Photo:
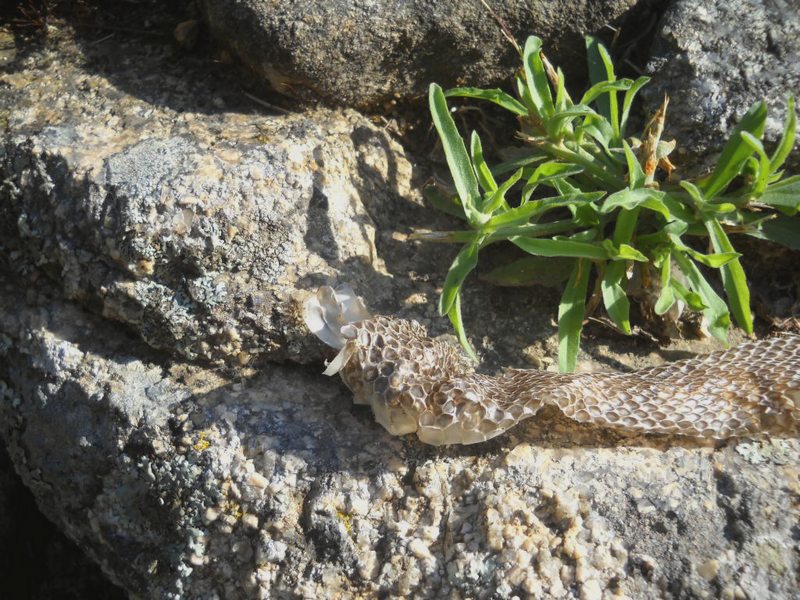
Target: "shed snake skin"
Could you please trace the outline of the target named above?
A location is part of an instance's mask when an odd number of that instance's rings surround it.
[[[478,443],[499,435],[522,420],[534,416],[543,406],[552,405],[574,421],[630,431],[719,439],[763,433],[795,435],[800,431],[800,335],[787,335],[743,343],[736,348],[632,372],[608,372],[561,374],[534,370],[506,369],[494,376],[477,373],[456,347],[429,337],[420,323],[384,316],[371,316],[360,299],[347,285],[334,289],[325,286],[306,302],[304,316],[308,328],[324,342],[340,351],[324,372],[330,376],[338,372],[353,393],[355,403],[370,405],[377,421],[393,435],[416,433],[421,441],[433,445]]]

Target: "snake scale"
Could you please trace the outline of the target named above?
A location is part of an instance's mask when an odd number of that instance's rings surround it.
[[[543,406],[552,405],[574,421],[623,430],[719,439],[761,433],[796,435],[800,429],[800,335],[787,335],[747,342],[733,349],[632,372],[562,373],[507,368],[493,377],[475,372],[465,357],[451,344],[430,338],[420,323],[386,316],[371,316],[360,299],[347,285],[335,289],[323,287],[305,303],[305,321],[310,330],[324,342],[340,351],[324,372],[330,376],[338,372],[353,393],[355,403],[370,405],[378,422],[394,435],[416,433],[420,440],[433,445],[478,443],[499,435],[522,420],[534,416]]]

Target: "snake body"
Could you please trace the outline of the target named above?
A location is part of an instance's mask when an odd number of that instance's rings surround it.
[[[795,434],[800,430],[800,335],[786,335],[745,343],[733,349],[632,372],[607,372],[566,374],[508,368],[493,376],[476,373],[465,357],[450,344],[430,338],[420,323],[386,316],[371,316],[354,292],[346,286],[335,289],[323,287],[305,304],[305,319],[309,329],[330,346],[341,349],[325,374],[339,373],[354,395],[354,402],[371,406],[377,421],[393,435],[416,433],[420,440],[433,445],[478,443],[499,435],[522,420],[535,415],[543,406],[552,405],[574,421],[633,431],[719,439],[760,433]]]

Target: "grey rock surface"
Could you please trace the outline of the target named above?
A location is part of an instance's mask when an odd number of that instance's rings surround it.
[[[340,106],[371,108],[398,100],[404,101],[425,95],[429,84],[435,81],[447,88],[456,85],[483,86],[506,82],[517,67],[519,58],[484,5],[477,0],[458,2],[407,2],[338,0],[334,2],[243,0],[202,0],[200,4],[211,32],[234,51],[248,65],[270,81],[276,91]],[[619,22],[637,2],[633,0],[605,0],[594,2],[551,1],[547,2],[495,1],[488,3],[519,41],[534,33],[545,40],[549,55],[568,72],[583,69],[585,51],[582,36]]]
[[[667,93],[671,97],[665,135],[678,140],[678,155],[684,154],[684,164],[691,159],[702,159],[720,151],[727,140],[729,130],[755,101],[766,100],[769,110],[765,138],[773,143],[779,139],[786,113],[786,101],[789,94],[800,97],[800,4],[795,0],[711,0],[707,2],[675,0],[665,12],[656,36],[648,69],[654,79],[642,90],[651,113]],[[800,164],[795,151],[789,164],[796,168]]]
[[[170,47],[150,49],[130,44],[130,55],[116,66],[112,75],[85,68],[80,62],[95,59],[102,49],[85,56],[75,44],[42,49],[35,60],[3,75],[0,113],[7,127],[0,150],[0,168],[4,178],[0,216],[7,248],[18,270],[37,268],[60,280],[65,294],[133,328],[154,347],[221,364],[245,364],[260,357],[305,362],[319,358],[318,344],[309,345],[298,316],[304,290],[342,277],[361,289],[374,288],[393,300],[404,293],[399,286],[377,284],[391,275],[375,248],[376,222],[395,212],[422,210],[410,160],[389,135],[356,113],[324,111],[278,116],[261,115],[245,103],[242,112],[225,109],[228,103],[243,102],[223,82],[210,87],[202,71],[175,65]],[[411,247],[392,256],[395,261],[413,256]]]
[[[747,441],[714,446],[666,439],[627,438],[574,426],[553,416],[527,424],[484,446],[443,449],[422,446],[414,439],[389,437],[363,408],[353,408],[349,393],[333,381],[302,368],[278,365],[232,377],[163,357],[109,323],[41,290],[22,295],[17,282],[5,280],[0,308],[2,339],[0,429],[13,459],[44,510],[119,583],[138,597],[177,598],[371,597],[375,596],[456,597],[613,598],[713,597],[792,598],[798,588],[798,517],[800,444],[797,440]]]
[[[161,43],[120,37],[89,45],[57,26],[43,45],[22,49],[0,76],[2,137],[0,228],[0,431],[12,461],[46,515],[136,598],[454,597],[614,598],[713,597],[792,598],[800,584],[797,524],[800,519],[800,441],[781,439],[708,444],[665,438],[628,437],[581,427],[550,413],[482,446],[437,449],[387,435],[339,382],[320,375],[322,348],[300,329],[296,307],[306,289],[346,278],[365,296],[371,309],[415,317],[441,333],[448,325],[433,318],[437,286],[456,249],[409,244],[402,237],[411,227],[446,227],[415,195],[413,161],[378,129],[355,113],[326,111],[266,118],[238,94],[235,82],[193,57],[177,56]],[[547,367],[555,354],[555,292],[498,292],[470,283],[465,300],[466,319],[483,356],[493,363],[518,364],[520,355]],[[630,368],[696,352],[702,345],[682,343],[661,352],[606,337],[587,337],[580,368]],[[258,353],[264,358],[287,359],[286,364],[241,360],[239,352]],[[208,277],[225,283],[223,297],[209,292]],[[265,297],[263,316],[249,301]]]

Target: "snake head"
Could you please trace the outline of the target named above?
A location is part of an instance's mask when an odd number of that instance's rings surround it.
[[[350,336],[343,334],[343,328],[352,323],[369,319],[371,316],[360,297],[358,297],[349,285],[343,284],[334,289],[328,286],[320,287],[315,295],[308,299],[304,305],[304,321],[309,330],[328,346],[338,349],[343,348]]]
[[[358,297],[350,286],[345,283],[335,288],[327,286],[320,287],[315,295],[308,299],[304,305],[304,320],[309,330],[324,343],[340,351],[323,373],[327,375],[333,375],[341,370],[347,364],[355,349],[354,345],[347,342],[355,337],[355,331],[350,324],[370,319],[371,315],[366,308],[362,299]]]

